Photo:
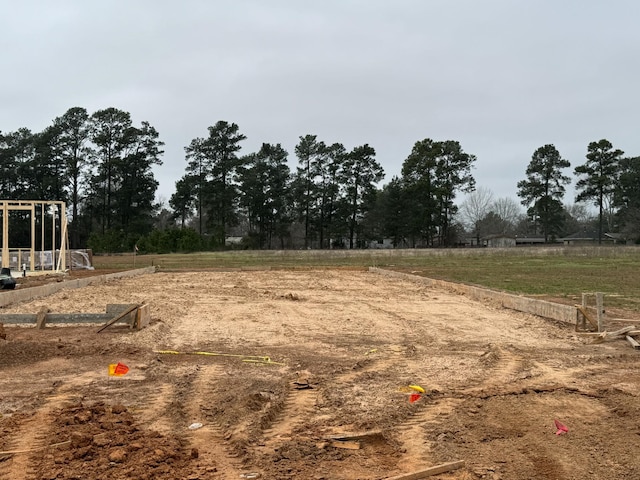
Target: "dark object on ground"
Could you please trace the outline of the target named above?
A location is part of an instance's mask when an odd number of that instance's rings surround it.
[[[0,289],[14,289],[16,285],[16,281],[11,275],[10,269],[4,266],[0,271]]]

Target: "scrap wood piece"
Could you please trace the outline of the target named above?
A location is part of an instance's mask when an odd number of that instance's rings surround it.
[[[361,440],[368,437],[379,436],[383,435],[381,430],[372,430],[370,431],[361,432],[355,433],[348,433],[332,435],[326,437],[331,440],[345,441],[348,440]]]
[[[335,440],[331,442],[330,441],[329,445],[335,448],[347,449],[352,450],[358,450],[362,447],[361,446],[360,442],[356,441],[349,441]]]
[[[0,339],[6,340],[6,334],[5,332],[3,323],[0,323]]]
[[[417,480],[442,473],[448,472],[456,469],[464,467],[465,462],[463,461],[459,461],[442,464],[419,471],[387,478],[386,480]]]
[[[136,304],[132,304],[134,305],[131,305],[126,309],[115,317],[104,324],[97,332],[98,333],[102,332],[105,329],[111,326],[132,312],[138,308],[140,306]]]
[[[634,349],[640,349],[640,343],[633,338],[632,336],[628,335],[627,334],[626,339],[631,345]]]
[[[297,390],[302,390],[313,389],[313,386],[306,381],[302,382],[303,381],[295,381],[294,383],[293,381],[294,388]]]
[[[635,326],[628,326],[612,332],[607,332],[607,331],[599,333],[594,339],[591,343],[601,343],[605,341],[613,340],[625,337],[630,332],[636,328]]]

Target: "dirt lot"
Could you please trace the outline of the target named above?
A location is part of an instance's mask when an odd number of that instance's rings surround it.
[[[107,303],[148,303],[152,313],[152,325],[138,333],[118,326],[98,334],[95,326],[50,326],[44,330],[5,326],[6,340],[0,339],[0,478],[4,480],[41,479],[236,479],[240,478],[381,479],[463,459],[465,466],[432,479],[640,479],[640,378],[637,353],[624,341],[592,345],[568,326],[487,305],[415,283],[361,271],[315,270],[309,271],[159,273],[58,293],[47,298],[0,309],[0,313],[35,313],[44,305],[54,312],[103,312]],[[130,371],[123,377],[108,377],[108,363],[128,364]],[[405,386],[420,384],[427,394],[411,404]],[[554,418],[568,426],[570,432],[555,436]],[[334,441],[331,436],[364,433],[348,442]],[[184,354],[157,353],[166,349]]]

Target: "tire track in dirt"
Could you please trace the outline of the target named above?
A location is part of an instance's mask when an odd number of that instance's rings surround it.
[[[0,462],[0,478],[4,480],[28,480],[38,478],[38,465],[43,451],[48,448],[47,440],[52,427],[52,422],[55,418],[53,413],[65,404],[72,396],[68,393],[54,393],[46,397],[43,404],[37,409],[33,415],[20,423],[7,443],[7,451],[21,452],[12,455],[6,460]]]
[[[211,400],[216,398],[216,381],[225,373],[224,366],[217,364],[200,365],[192,384],[191,390],[184,405],[184,413],[191,423],[202,423],[202,427],[191,430],[187,430],[186,439],[192,449],[198,451],[198,457],[202,463],[217,467],[217,474],[223,478],[238,478],[242,471],[242,458],[232,449],[227,440],[228,434],[215,416],[211,414],[208,405]],[[188,425],[181,427],[186,429]]]
[[[446,421],[464,401],[463,399],[446,397],[437,399],[431,404],[428,399],[422,399],[417,402],[415,412],[411,417],[401,424],[396,427],[396,431],[400,433],[400,440],[404,453],[404,457],[414,462],[416,468],[429,464],[428,457],[431,450],[431,443],[427,437],[430,431]]]
[[[305,424],[309,424],[323,389],[338,389],[342,386],[353,384],[360,377],[370,372],[386,368],[395,364],[396,360],[389,357],[372,359],[363,362],[359,362],[351,369],[332,378],[331,383],[319,388],[314,388],[310,384],[309,388],[300,388],[295,382],[291,382],[290,386],[282,405],[271,421],[268,428],[263,429],[263,438],[259,450],[268,454],[273,452],[276,448],[284,443],[293,439]],[[340,432],[330,431],[327,435]]]
[[[263,429],[263,439],[259,450],[270,453],[284,442],[290,440],[294,437],[295,433],[312,415],[318,399],[318,390],[312,387],[300,389],[299,386],[291,382],[290,386],[282,405],[271,421],[268,428]]]
[[[479,385],[461,390],[458,392],[464,396],[481,396],[485,397],[498,395],[513,388],[513,384],[519,380],[523,380],[518,376],[525,369],[525,362],[522,356],[502,348],[493,348],[485,357],[490,362],[488,366],[489,370],[484,380],[481,381]]]
[[[404,457],[414,465],[405,465],[410,468],[418,468],[429,463],[429,455],[432,449],[433,443],[428,437],[431,431],[439,429],[469,397],[476,397],[486,394],[491,391],[504,390],[504,385],[509,385],[523,368],[523,359],[518,355],[503,349],[493,349],[489,354],[493,367],[479,385],[440,396],[434,396],[428,393],[416,403],[414,413],[406,420],[396,427],[396,431],[400,433],[399,438],[404,451]]]
[[[145,428],[157,431],[163,434],[167,434],[173,430],[173,426],[169,418],[169,412],[172,400],[176,394],[175,387],[172,383],[164,382],[159,385],[155,384],[148,389],[153,390],[143,395],[142,406],[134,408],[134,411],[139,410],[138,414],[141,425]]]
[[[498,396],[524,394],[534,392],[552,392],[558,390],[563,390],[591,397],[596,396],[594,392],[579,386],[567,386],[567,382],[579,372],[587,372],[593,373],[607,370],[607,366],[595,365],[587,368],[583,367],[577,368],[554,368],[532,360],[507,349],[495,348],[486,355],[497,361],[484,380],[477,385],[457,391],[457,395],[482,399]]]

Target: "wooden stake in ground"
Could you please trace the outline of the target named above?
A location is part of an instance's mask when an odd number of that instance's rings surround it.
[[[41,307],[36,316],[36,328],[39,329],[44,329],[46,324],[46,317],[49,310],[47,307],[43,306],[44,307]]]
[[[598,331],[604,331],[605,327],[604,326],[604,302],[603,293],[597,291],[596,296],[596,305],[597,317]]]

